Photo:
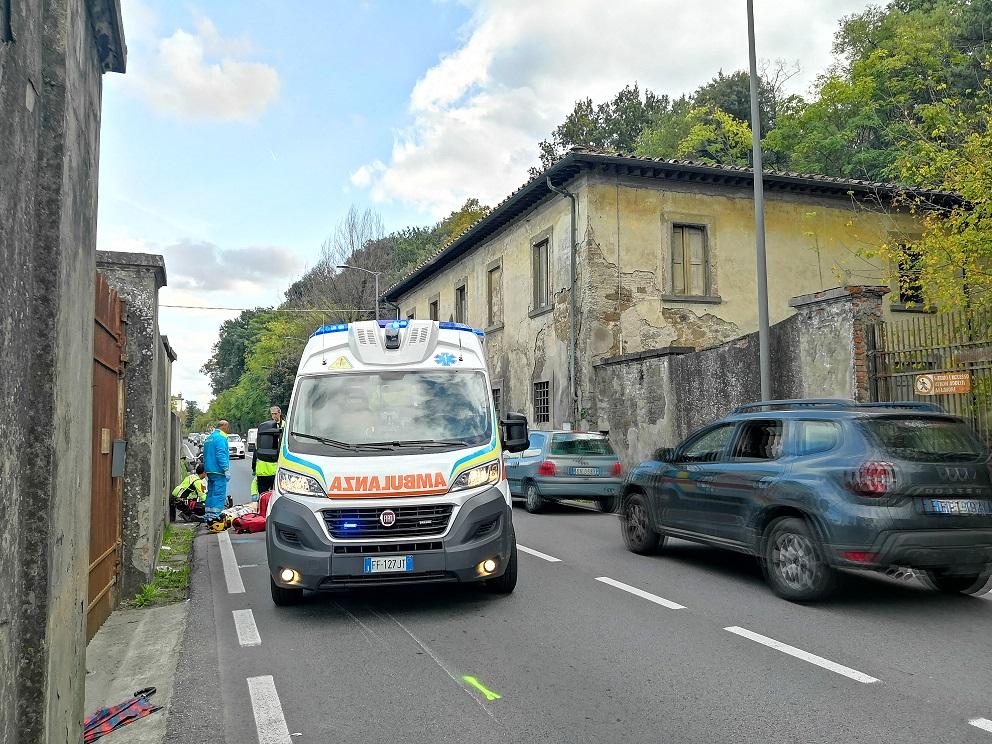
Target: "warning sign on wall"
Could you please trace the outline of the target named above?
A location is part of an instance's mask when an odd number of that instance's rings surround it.
[[[914,387],[916,394],[925,396],[959,394],[971,392],[971,372],[947,372],[945,373],[931,373],[918,375],[915,379]]]

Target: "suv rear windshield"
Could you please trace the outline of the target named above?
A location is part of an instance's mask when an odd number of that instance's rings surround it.
[[[874,418],[862,420],[861,425],[875,445],[890,456],[902,460],[920,462],[942,462],[975,461],[987,457],[987,451],[964,423],[950,419],[920,418]]]
[[[576,456],[607,456],[615,454],[613,449],[608,439],[602,436],[590,434],[559,434],[553,436],[550,451],[551,455]]]

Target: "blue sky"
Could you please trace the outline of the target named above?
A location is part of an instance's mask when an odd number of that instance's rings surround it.
[[[629,82],[675,94],[690,91],[722,69],[730,71],[747,65],[743,1],[599,0],[316,0],[292,2],[123,0],[129,71],[105,76],[100,185],[99,248],[163,253],[170,281],[160,298],[163,304],[241,307],[278,304],[287,285],[315,261],[321,244],[352,204],[378,209],[388,230],[435,221],[473,195],[492,205],[523,182],[537,157],[537,145],[581,96],[603,101]],[[864,8],[865,0],[811,0],[788,4],[755,0],[759,58],[800,61],[802,69],[789,86],[802,93],[829,62],[830,38],[840,16]],[[210,390],[199,369],[208,356],[221,321],[238,313],[162,308],[161,329],[179,353],[172,390],[206,405]]]

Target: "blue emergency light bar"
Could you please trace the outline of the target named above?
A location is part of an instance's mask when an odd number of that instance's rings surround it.
[[[451,330],[474,333],[476,335],[484,338],[485,332],[479,329],[474,328],[466,324],[447,321],[439,323],[439,328],[443,330]],[[311,338],[321,335],[346,331],[350,328],[348,323],[326,325],[319,328],[312,333]],[[379,328],[404,329],[409,326],[409,320],[404,319],[402,320],[378,320]]]

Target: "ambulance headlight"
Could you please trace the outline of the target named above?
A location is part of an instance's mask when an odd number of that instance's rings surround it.
[[[317,497],[326,497],[327,494],[317,479],[287,469],[279,468],[277,475],[277,487],[280,493]]]
[[[499,460],[494,460],[485,464],[470,469],[464,472],[457,477],[449,490],[454,491],[472,489],[488,485],[495,485],[499,482],[501,474],[501,468]]]

